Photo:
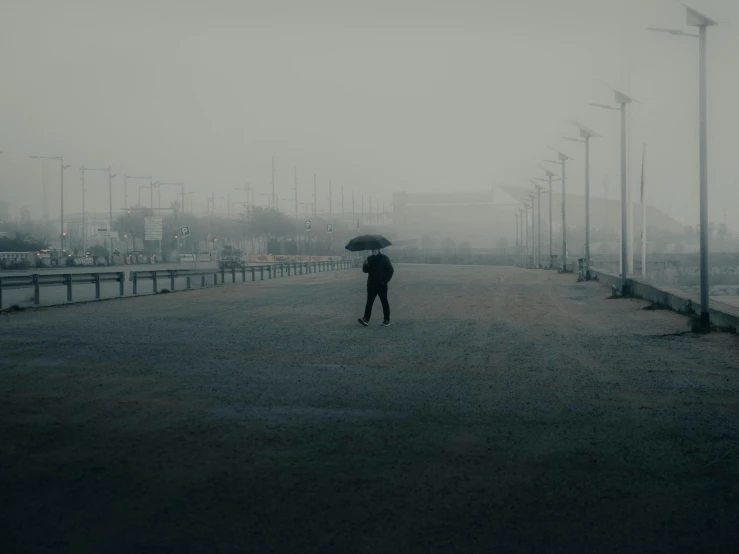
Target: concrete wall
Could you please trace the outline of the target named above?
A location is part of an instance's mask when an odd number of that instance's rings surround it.
[[[701,311],[700,298],[698,294],[691,294],[676,288],[651,284],[636,278],[628,278],[627,283],[629,296],[649,301],[659,306],[670,309],[678,313],[689,315],[699,314]],[[739,308],[721,302],[713,297],[710,301],[709,312],[712,324],[718,327],[735,331],[739,330]],[[619,276],[594,268],[590,271],[601,282],[610,287],[614,286],[620,290],[621,280]]]

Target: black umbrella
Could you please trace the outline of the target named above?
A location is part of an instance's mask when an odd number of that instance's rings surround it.
[[[392,245],[392,243],[382,235],[364,235],[353,238],[344,248],[352,252],[356,252],[370,250],[378,250]]]

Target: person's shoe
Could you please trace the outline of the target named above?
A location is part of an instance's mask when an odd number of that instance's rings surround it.
[[[363,318],[359,318],[358,321],[360,324],[366,327],[369,325],[369,322]]]
[[[380,325],[383,326],[390,326],[390,320],[386,320]]]

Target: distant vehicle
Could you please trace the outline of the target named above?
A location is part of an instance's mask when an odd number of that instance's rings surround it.
[[[230,246],[224,246],[219,255],[219,269],[239,269],[246,266],[248,264],[242,260],[242,254],[240,250],[234,249]]]
[[[39,251],[39,252],[42,263],[47,266],[55,267],[67,265],[70,265],[70,261],[72,257],[72,254],[65,250],[57,249],[47,249]]]

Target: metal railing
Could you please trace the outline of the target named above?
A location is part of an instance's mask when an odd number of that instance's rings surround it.
[[[132,283],[132,291],[134,295],[139,294],[139,282],[144,281],[152,281],[151,293],[159,292],[159,284],[163,281],[169,283],[170,291],[176,290],[176,280],[181,277],[186,279],[185,289],[190,289],[192,285],[192,279],[199,276],[201,289],[210,283],[214,286],[225,284],[228,275],[232,284],[237,282],[237,276],[241,277],[242,283],[247,281],[247,275],[251,276],[249,281],[265,280],[265,272],[268,280],[273,278],[347,269],[357,265],[351,261],[330,261],[325,262],[284,263],[225,269],[184,269],[131,271],[128,278]]]
[[[33,305],[40,305],[40,291],[42,287],[66,286],[66,302],[73,302],[73,286],[81,284],[92,284],[95,288],[95,298],[100,299],[101,283],[110,282],[119,282],[119,296],[124,296],[125,272],[95,272],[93,273],[35,274],[14,276],[0,276],[0,310],[3,306],[3,290],[11,290],[33,288]]]
[[[224,285],[229,275],[231,283],[236,283],[239,275],[242,283],[247,281],[247,276],[252,281],[269,279],[294,275],[300,275],[332,271],[357,267],[357,262],[345,260],[339,261],[272,264],[228,269],[186,269],[130,271],[126,280],[126,272],[60,273],[51,273],[4,276],[0,276],[0,309],[4,308],[3,291],[33,288],[33,305],[39,305],[41,301],[41,288],[66,286],[66,302],[73,302],[73,286],[84,284],[92,284],[95,288],[95,299],[101,299],[101,284],[115,282],[119,284],[118,297],[126,296],[125,283],[127,279],[132,283],[132,294],[137,295],[141,293],[139,285],[143,281],[152,281],[151,293],[160,292],[161,283],[168,283],[170,292],[176,290],[176,279],[185,279],[185,288],[190,290],[194,278],[200,278],[200,287]]]

